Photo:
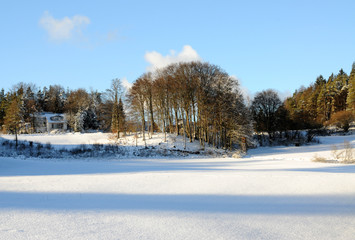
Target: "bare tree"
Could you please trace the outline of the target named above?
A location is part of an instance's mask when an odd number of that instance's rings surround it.
[[[142,137],[145,144],[146,146],[145,131],[146,126],[145,121],[145,102],[146,98],[145,97],[144,82],[143,78],[138,78],[130,89],[128,93],[127,97],[132,109],[138,112],[140,116],[141,120]]]

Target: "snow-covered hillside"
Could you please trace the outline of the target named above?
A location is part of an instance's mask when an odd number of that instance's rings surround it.
[[[332,147],[337,146],[339,152],[347,139],[354,147],[355,141],[353,136],[334,136],[320,139],[322,144],[297,147],[284,147],[262,148],[250,150],[245,158],[155,158],[123,159],[81,159],[70,160],[60,159],[14,158],[0,157],[0,239],[349,239],[353,239],[355,234],[355,164],[320,163],[311,161],[315,154],[328,158],[332,158]],[[83,134],[78,140],[74,140],[65,135],[56,137],[68,138],[66,145],[92,143],[85,140],[88,135]],[[35,140],[45,143],[52,140],[43,135]],[[95,141],[105,140],[98,137]],[[59,145],[53,140],[52,145]]]

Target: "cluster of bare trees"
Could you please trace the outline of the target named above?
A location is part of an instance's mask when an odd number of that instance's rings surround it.
[[[175,63],[151,73],[145,73],[135,81],[132,87],[129,91],[127,99],[132,110],[139,114],[144,140],[145,138],[144,131],[147,130],[151,135],[153,131],[159,131],[173,133],[184,136],[185,142],[187,138],[191,142],[195,139],[199,140],[202,148],[206,142],[216,147],[230,148],[236,143],[251,136],[252,131],[252,127],[248,110],[244,103],[243,98],[240,92],[237,80],[232,78],[223,70],[219,67],[208,63],[196,62],[190,62],[188,63]]]

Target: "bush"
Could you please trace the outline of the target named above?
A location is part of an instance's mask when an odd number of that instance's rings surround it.
[[[323,157],[316,155],[312,158],[313,163],[314,162],[320,162],[325,163],[330,161],[327,161],[327,159]]]
[[[351,142],[345,141],[344,144],[344,148],[345,148],[344,152],[344,156],[343,161],[345,163],[355,163],[355,159],[353,155],[353,149],[350,143]]]
[[[48,142],[45,144],[45,148],[48,150],[52,149],[52,146],[50,142]]]
[[[332,157],[337,160],[344,163],[355,163],[355,159],[353,153],[353,149],[350,142],[346,141],[344,141],[344,150],[338,150],[336,146],[332,146]]]
[[[333,125],[344,130],[344,132],[348,132],[351,122],[355,120],[354,115],[352,112],[348,111],[340,111],[334,114],[333,114],[330,120],[326,122],[326,125],[330,126]]]

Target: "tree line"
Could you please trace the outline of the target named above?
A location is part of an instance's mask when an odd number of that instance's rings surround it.
[[[39,112],[65,113],[69,129],[75,131],[98,130],[115,133],[118,138],[128,132],[140,132],[143,140],[152,137],[153,132],[169,133],[184,136],[185,142],[198,140],[202,148],[207,144],[220,148],[232,148],[243,142],[250,142],[253,132],[260,133],[266,133],[272,139],[276,138],[290,130],[310,129],[317,128],[331,124],[337,124],[346,131],[354,119],[355,99],[355,62],[349,76],[341,69],[337,75],[332,74],[327,80],[321,75],[308,88],[302,87],[283,102],[274,90],[265,90],[256,94],[248,107],[241,93],[237,79],[230,76],[219,66],[204,62],[182,62],[172,64],[164,68],[142,74],[125,94],[120,79],[113,79],[109,88],[104,93],[93,90],[89,92],[82,88],[74,90],[66,89],[59,85],[53,85],[41,89],[30,83],[19,83],[6,93],[3,88],[0,93],[0,125],[3,131],[14,133],[18,131],[24,123],[31,123],[28,132],[35,132],[34,115]]]
[[[260,133],[267,132],[269,137],[272,139],[282,136],[282,132],[286,132],[290,130],[316,129],[331,125],[335,125],[341,128],[345,131],[349,129],[351,122],[354,121],[355,109],[355,63],[353,63],[350,75],[348,75],[341,69],[338,74],[331,74],[327,81],[321,74],[308,88],[302,87],[295,91],[293,95],[282,102],[276,92],[272,90],[267,90],[257,93],[251,104],[250,110],[252,114],[254,122],[254,127],[255,131]]]
[[[40,88],[31,83],[23,83],[21,82],[13,86],[11,90],[5,93],[4,88],[0,92],[0,125],[3,131],[13,133],[20,131],[25,123],[30,123],[30,128],[26,128],[26,133],[31,133],[36,132],[35,114],[43,112],[64,113],[68,122],[69,129],[73,131],[83,131],[91,129],[96,130],[110,131],[112,123],[112,111],[114,107],[119,104],[119,100],[114,98],[111,88],[103,93],[92,90],[89,92],[82,88],[74,90],[66,89],[59,85],[52,85],[48,87]],[[118,79],[113,79],[112,85],[120,80]]]
[[[353,63],[350,75],[346,74],[341,68],[338,74],[332,74],[326,79],[321,75],[317,77],[316,81],[307,88],[302,87],[294,93],[292,97],[288,98],[285,103],[285,106],[289,113],[289,117],[293,121],[294,125],[293,127],[298,129],[313,128],[326,125],[335,124],[343,128],[347,131],[349,127],[350,122],[354,120],[355,102],[355,63]]]

